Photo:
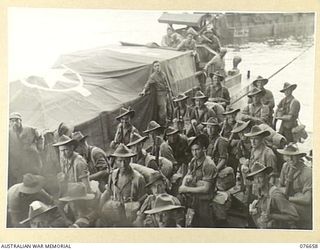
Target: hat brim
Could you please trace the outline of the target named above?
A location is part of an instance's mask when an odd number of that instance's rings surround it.
[[[145,133],[149,133],[162,128],[162,126],[160,126],[153,128],[148,130],[148,129],[142,132]]]
[[[138,140],[128,143],[127,146],[128,147],[135,145],[141,142],[144,142],[149,138],[146,136],[143,137],[138,139]]]
[[[239,107],[238,109],[230,110],[232,111],[227,111],[221,114],[226,115],[236,113],[238,113],[240,111]]]
[[[174,209],[183,208],[183,206],[177,205],[169,205],[161,207],[150,209],[152,210],[147,210],[143,213],[149,214],[153,214],[161,212],[173,210]]]
[[[173,102],[180,102],[185,100],[189,98],[188,96],[184,96],[186,97],[174,99]]]
[[[131,111],[128,111],[116,117],[116,120],[120,121],[121,118],[128,115],[130,116],[130,118],[134,117],[135,111],[133,110],[129,110]]]
[[[76,140],[71,138],[71,139],[68,140],[63,142],[59,142],[54,144],[52,144],[52,146],[57,147],[66,145],[71,144],[75,145],[76,143],[77,145],[77,141]]]
[[[36,215],[36,216],[30,218],[29,216],[28,218],[24,220],[19,222],[19,224],[23,224],[27,223],[31,220],[41,215],[50,211],[52,211],[52,210],[57,208],[57,206],[54,206],[46,210],[41,213]]]
[[[252,83],[256,88],[257,86],[257,82],[262,82],[263,85],[266,85],[268,83],[268,79],[264,78],[260,79],[257,79],[252,82]]]
[[[291,152],[287,151],[284,149],[277,149],[277,152],[283,155],[288,155],[292,156],[293,155],[297,155],[306,156],[307,154],[307,153],[299,151],[297,152]]]
[[[201,134],[197,136],[190,141],[188,145],[188,148],[191,148],[193,144],[194,145],[197,141],[201,141],[200,142],[205,148],[207,148],[209,144],[209,140],[208,137],[203,134]]]
[[[95,195],[93,194],[87,194],[86,196],[74,197],[68,196],[60,198],[59,201],[63,201],[68,202],[78,200],[90,200],[94,199]]]
[[[285,90],[292,88],[292,90],[295,90],[297,86],[297,84],[293,84],[287,87],[288,88],[283,88],[283,89],[279,91],[282,92],[282,93],[286,91]]]
[[[118,153],[114,153],[109,156],[115,157],[128,158],[130,158],[135,156],[138,154],[130,153],[122,154]]]
[[[266,131],[268,130],[264,131],[261,131],[253,133],[249,132],[251,133],[246,133],[245,136],[248,137],[252,137],[261,136],[265,137],[270,136],[271,132],[270,134],[270,131]]]
[[[231,133],[238,133],[242,131],[247,128],[251,121],[250,120],[248,121],[236,128],[231,131]]]
[[[209,126],[207,125],[212,126],[220,126],[220,124],[218,123],[202,122],[201,123],[202,125]]]
[[[252,93],[248,93],[250,94],[246,95],[250,98],[254,96],[258,95],[262,93],[262,90]]]
[[[170,136],[178,133],[180,131],[176,129],[176,130],[173,131],[169,133],[166,133],[167,136]]]
[[[264,173],[269,174],[273,171],[273,168],[269,166],[270,167],[263,168],[257,171],[253,172],[249,174],[248,174],[246,178],[249,180],[253,180],[254,176],[260,173],[266,172]]]
[[[26,187],[22,182],[21,185],[19,188],[19,192],[27,194],[34,194],[39,192],[43,189],[45,182],[44,184],[44,180],[41,180],[37,186],[33,187]]]
[[[208,99],[208,97],[206,96],[201,96],[197,97],[193,97],[191,98],[195,100],[198,99],[203,99],[207,101]]]

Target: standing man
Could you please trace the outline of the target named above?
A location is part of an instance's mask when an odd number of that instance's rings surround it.
[[[217,71],[224,77],[226,76],[225,67],[225,60],[224,58],[227,52],[228,51],[224,48],[221,48],[220,52],[215,56],[204,66],[203,70],[206,71],[207,71],[210,65],[211,67],[212,65],[213,69],[211,72],[217,72]]]
[[[167,77],[163,71],[161,69],[160,63],[159,61],[155,61],[152,63],[153,67],[153,72],[150,76],[144,88],[140,94],[140,95],[144,96],[146,93],[150,92],[151,87],[153,87],[155,91],[156,95],[156,101],[158,109],[158,123],[163,126],[165,126],[167,121],[167,101],[168,103],[167,94],[168,96],[170,90],[168,84]]]
[[[312,169],[309,167],[307,167],[302,159],[307,154],[300,150],[297,146],[293,144],[289,144],[283,149],[277,149],[278,152],[283,155],[285,162],[282,168],[280,175],[280,186],[285,188],[285,193],[291,202],[297,210],[299,215],[298,229],[312,229]]]
[[[132,226],[132,222],[136,219],[136,214],[141,204],[146,196],[145,183],[144,177],[140,173],[133,169],[130,165],[131,158],[137,154],[132,153],[124,144],[120,144],[115,151],[111,156],[115,157],[115,161],[116,169],[113,170],[112,174],[105,192],[102,194],[100,202],[100,208],[111,203],[104,204],[110,200],[117,201],[125,210],[125,221],[119,222],[123,225],[128,226]],[[116,209],[120,209],[119,207]]]
[[[88,165],[89,174],[89,181],[94,180],[99,181],[99,189],[103,192],[105,188],[104,188],[107,183],[108,177],[111,170],[106,157],[106,153],[101,149],[97,147],[89,145],[86,140],[87,136],[85,136],[79,131],[72,133],[72,138],[76,140],[77,144],[75,151],[81,155],[86,161]]]
[[[222,81],[223,83],[224,77],[219,71],[215,71],[217,72],[213,73],[212,78],[211,84],[207,87],[206,92],[206,96],[208,97],[210,101],[219,103],[223,106],[225,107],[230,104],[230,94],[227,88],[226,88],[221,85]]]
[[[264,86],[268,83],[268,79],[258,76],[256,80],[253,81],[252,85],[258,89],[262,90],[261,96],[261,100],[262,104],[267,105],[270,109],[271,114],[273,114],[273,110],[275,105],[273,94],[270,90],[264,88]]]
[[[8,186],[10,187],[13,185],[22,181],[24,174],[29,173],[36,174],[40,174],[42,169],[42,164],[41,157],[39,152],[43,150],[44,147],[43,138],[37,130],[37,129],[31,127],[27,127],[22,125],[22,115],[16,112],[12,112],[9,117],[10,124],[9,133],[9,161]]]
[[[279,91],[285,94],[285,98],[282,99],[278,105],[277,108],[275,116],[275,120],[281,120],[281,124],[279,132],[281,134],[286,138],[288,143],[290,142],[294,142],[293,134],[292,133],[292,129],[298,125],[297,121],[299,116],[300,107],[300,103],[292,94],[295,89],[296,89],[297,85],[298,84],[292,84],[285,82],[283,88],[283,89]]]
[[[61,166],[61,172],[57,174],[61,187],[60,191],[62,195],[67,191],[67,187],[68,183],[73,183],[82,182],[86,187],[88,192],[91,192],[91,190],[88,177],[89,173],[88,166],[85,159],[79,154],[74,151],[77,143],[74,139],[72,139],[65,135],[62,135],[57,143],[52,145],[55,147],[59,147],[60,154],[64,159],[63,163]]]
[[[212,227],[213,223],[213,216],[210,204],[214,195],[215,189],[215,185],[214,181],[217,173],[216,166],[209,156],[206,156],[205,151],[209,143],[208,139],[206,135],[201,134],[200,136],[189,138],[189,147],[193,156],[193,157],[188,167],[188,174],[183,178],[182,184],[179,188],[179,192],[186,195],[186,205],[189,211],[186,213],[192,215],[190,219],[192,227]]]
[[[120,113],[116,118],[116,120],[120,121],[120,122],[117,128],[114,139],[110,144],[111,149],[116,149],[117,147],[120,143],[127,144],[130,142],[131,137],[133,132],[139,133],[138,129],[134,128],[136,127],[131,124],[131,120],[134,116],[135,112],[130,106],[128,109],[124,107],[120,109]]]

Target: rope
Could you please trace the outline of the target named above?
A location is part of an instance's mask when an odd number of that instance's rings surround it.
[[[274,76],[280,72],[293,62],[307,51],[312,47],[314,47],[312,46],[314,45],[310,46],[305,50],[299,54],[299,55],[295,57],[285,65],[278,70],[266,79],[268,79],[268,80],[272,78]],[[239,97],[230,104],[231,105],[235,104],[237,102],[243,98],[243,97],[247,96],[250,91],[247,91],[247,92]],[[248,85],[251,86],[251,85],[252,84]]]

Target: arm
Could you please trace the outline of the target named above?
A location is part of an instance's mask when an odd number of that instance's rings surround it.
[[[312,198],[312,194],[311,190],[308,191],[300,195],[293,196],[289,197],[289,201],[300,205],[310,205],[311,203]]]
[[[149,92],[150,89],[152,84],[155,84],[155,80],[153,78],[153,74],[151,74],[142,91],[142,92],[139,94],[143,96],[148,92]]]
[[[268,216],[272,219],[282,221],[297,221],[299,220],[299,216],[297,211],[293,205],[286,198],[280,191],[276,191],[272,193],[271,198],[271,207],[272,213]]]
[[[34,130],[35,136],[35,143],[38,150],[38,151],[42,151],[44,148],[44,139],[42,135],[37,131],[37,129]]]
[[[199,186],[195,187],[192,187],[186,186],[182,184],[179,188],[179,192],[182,193],[202,194],[204,194],[208,193],[212,184],[210,182],[206,181],[201,181]]]

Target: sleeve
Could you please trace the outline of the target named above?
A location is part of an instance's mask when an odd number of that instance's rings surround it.
[[[202,180],[205,181],[209,182],[213,182],[214,179],[216,175],[216,168],[213,162],[206,162],[204,163],[203,172],[203,176]]]
[[[217,147],[219,154],[220,158],[225,159],[229,158],[228,157],[228,143],[225,139],[221,138],[223,139],[220,138]]]
[[[87,178],[89,174],[88,167],[87,163],[83,160],[78,159],[76,163],[77,175],[77,179],[82,180],[80,179]]]
[[[177,162],[173,154],[173,151],[169,144],[166,142],[165,142],[160,145],[160,156],[164,157],[169,160],[175,165]]]
[[[268,147],[267,153],[265,154],[266,160],[265,158],[266,166],[267,167],[272,167],[273,169],[272,173],[276,175],[278,175],[277,162],[276,157],[272,150],[269,148]]]
[[[137,191],[137,200],[138,200],[143,197],[146,193],[145,186],[146,185],[144,177],[141,175],[139,175]]]
[[[121,126],[122,126],[120,122],[117,127],[117,128],[114,139],[115,143],[120,143],[121,139]]]
[[[284,99],[282,99],[277,106],[278,109],[283,107],[283,105]]]
[[[305,171],[303,181],[304,184],[303,185],[302,193],[304,194],[305,193],[308,191],[311,191],[312,189],[312,177],[311,170],[309,171]]]
[[[230,102],[230,95],[228,89],[224,88],[224,91],[223,98],[227,100],[229,102],[227,104],[231,103]]]
[[[297,211],[293,204],[287,199],[281,191],[277,190],[277,191],[272,192],[271,196],[270,213],[273,213],[273,209],[277,211],[274,211],[275,214],[285,215],[289,216],[291,221],[297,221],[299,220],[299,216]]]
[[[260,118],[266,123],[268,123],[269,122],[270,110],[269,106],[265,105],[262,105],[261,110],[261,116]]]
[[[185,40],[182,40],[178,46],[177,45],[177,50],[180,51],[184,50],[184,46]]]
[[[295,118],[299,117],[298,116],[298,114],[300,110],[300,105],[299,101],[298,101],[294,99],[291,105],[290,104],[290,108],[289,115],[291,115]]]
[[[154,74],[151,74],[148,80],[145,85],[144,90],[146,92],[150,90],[151,84],[152,86],[155,82],[153,75]]]
[[[287,163],[284,163],[280,173],[280,176],[279,181],[280,187],[285,187],[286,183],[286,177],[287,167]]]

